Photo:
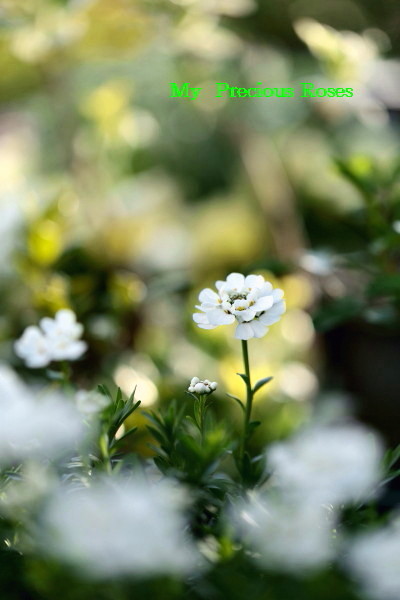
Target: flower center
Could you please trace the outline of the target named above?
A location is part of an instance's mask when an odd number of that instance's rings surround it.
[[[231,292],[229,295],[230,302],[234,302],[236,300],[246,300],[247,298],[247,293],[243,293]]]

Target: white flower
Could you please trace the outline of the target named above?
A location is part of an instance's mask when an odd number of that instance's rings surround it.
[[[183,500],[180,489],[176,489],[166,482],[152,485],[137,476],[127,480],[116,477],[95,482],[92,487],[76,490],[61,489],[51,498],[45,510],[40,527],[43,536],[41,543],[44,551],[53,555],[97,578],[121,575],[185,574],[194,568],[200,558],[193,544],[185,537],[186,524],[182,514]]]
[[[68,309],[62,309],[57,312],[54,319],[46,317],[40,321],[40,325],[44,332],[48,341],[53,360],[75,360],[81,357],[87,348],[87,344],[79,339],[83,332],[83,326],[76,321],[76,316],[74,312]]]
[[[247,501],[235,507],[236,524],[240,536],[246,545],[255,551],[254,559],[261,563],[266,568],[292,572],[300,572],[320,568],[333,558],[335,551],[333,540],[332,531],[335,525],[335,516],[333,512],[324,507],[305,502],[298,502],[288,503],[277,497],[265,498],[254,492]]]
[[[366,596],[378,600],[398,600],[400,596],[400,522],[394,522],[383,528],[360,536],[352,542],[347,559],[347,566],[360,583]]]
[[[41,330],[36,326],[28,326],[25,330],[20,338],[15,342],[14,347],[16,354],[23,359],[28,367],[35,368],[39,368],[47,366],[51,360],[50,348],[47,339]]]
[[[369,430],[357,425],[346,425],[344,426],[315,426],[301,432],[288,441],[275,444],[270,447],[267,454],[269,467],[272,469],[275,481],[289,494],[310,498],[323,503],[344,503],[368,498],[380,479],[380,464],[382,453],[379,441]]]
[[[193,377],[188,388],[188,392],[199,394],[199,395],[210,394],[217,389],[217,382],[211,382],[208,380],[201,380],[197,377]]]
[[[78,412],[65,398],[53,394],[40,399],[35,396],[18,378],[10,368],[0,365],[0,462],[4,464],[16,461],[21,461],[35,457],[42,458],[50,458],[74,450],[77,442],[81,439],[83,432],[82,419]]]
[[[89,416],[101,412],[104,408],[110,404],[110,401],[105,395],[95,391],[80,390],[76,393],[75,397],[76,405],[79,411],[83,414]]]
[[[36,326],[29,326],[23,333],[21,337],[15,342],[14,347],[16,354],[23,359],[28,367],[37,368],[46,367],[52,360],[75,360],[81,357],[87,348],[87,344],[79,339],[83,332],[83,326],[76,321],[76,315],[70,309],[62,309],[57,312],[54,319],[46,317],[40,321],[40,328]]]
[[[225,281],[216,281],[217,293],[207,287],[199,295],[200,305],[195,307],[204,312],[194,314],[193,319],[200,328],[207,329],[212,329],[220,325],[230,324],[236,321],[238,324],[236,328],[235,337],[239,339],[246,340],[255,337],[263,337],[268,331],[268,326],[277,322],[285,311],[285,304],[283,298],[283,291],[279,289],[273,289],[272,284],[268,282],[260,275],[250,275],[246,277],[238,273],[231,273]]]

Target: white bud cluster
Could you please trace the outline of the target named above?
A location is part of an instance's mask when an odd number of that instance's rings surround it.
[[[198,394],[199,395],[210,394],[217,389],[217,382],[211,382],[208,380],[201,380],[197,377],[193,377],[188,388],[189,392]]]

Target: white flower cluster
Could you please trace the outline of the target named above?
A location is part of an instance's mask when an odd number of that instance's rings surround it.
[[[193,377],[188,388],[189,392],[198,394],[199,395],[211,394],[212,392],[216,390],[218,385],[217,382],[211,382],[207,379],[201,380],[197,377]]]
[[[82,419],[75,407],[58,394],[51,394],[39,399],[24,385],[10,368],[5,366],[0,366],[0,459],[3,464],[33,458],[52,458],[75,449],[76,443],[82,438],[83,432]]]
[[[23,359],[28,367],[35,368],[39,368],[47,366],[52,361],[59,361],[64,360],[71,361],[79,359],[87,349],[87,345],[84,341],[80,340],[83,332],[83,325],[77,322],[75,313],[68,309],[61,309],[56,314],[54,319],[46,317],[40,321],[40,327],[34,326],[27,327],[20,338],[15,342],[14,347],[16,354]]]
[[[238,505],[235,512],[237,527],[244,542],[256,551],[255,558],[267,567],[284,571],[300,572],[305,569],[318,569],[335,557],[339,541],[333,534],[342,505],[356,500],[361,501],[371,498],[380,479],[379,465],[382,455],[379,440],[368,430],[358,425],[328,426],[315,425],[297,435],[291,440],[273,445],[267,452],[268,466],[272,471],[267,495],[252,495],[246,503]]]
[[[91,487],[77,490],[61,488],[52,496],[47,504],[41,521],[39,542],[44,552],[60,559],[96,578],[123,575],[134,575],[145,576],[163,574],[186,574],[195,568],[201,567],[202,561],[193,543],[187,539],[185,533],[186,523],[182,513],[185,498],[182,489],[164,481],[153,486],[137,475],[127,480],[115,477],[94,482]]]
[[[235,337],[242,340],[263,337],[268,331],[268,326],[277,322],[285,311],[282,289],[274,289],[271,283],[267,281],[260,275],[250,275],[246,277],[238,273],[231,273],[225,281],[217,281],[215,285],[217,292],[207,288],[201,291],[199,295],[200,305],[195,307],[203,312],[193,314],[193,319],[200,328],[207,329],[213,329],[217,326],[237,322]]]
[[[246,502],[237,506],[235,512],[238,530],[244,542],[257,553],[253,557],[264,567],[280,571],[297,572],[316,569],[323,566],[334,557],[335,550],[331,532],[335,526],[335,516],[333,512],[324,507],[305,502],[286,502],[276,496],[264,497],[260,494],[252,493]]]
[[[347,567],[358,581],[366,596],[375,600],[398,600],[400,596],[400,522],[397,520],[382,528],[372,532],[361,535],[352,542],[346,557]]]
[[[366,500],[373,492],[380,479],[380,463],[382,455],[382,448],[379,440],[370,430],[355,424],[338,426],[313,426],[297,434],[289,441],[273,444],[267,452],[268,466],[272,471],[275,482],[287,495],[312,499],[316,502],[336,505],[356,501]]]

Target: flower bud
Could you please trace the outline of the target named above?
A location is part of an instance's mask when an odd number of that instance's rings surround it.
[[[207,387],[202,382],[198,382],[194,387],[196,393],[199,394],[203,394],[207,393]]]

